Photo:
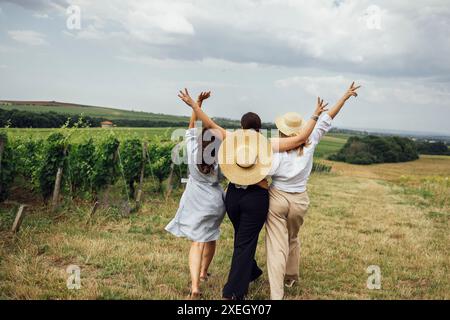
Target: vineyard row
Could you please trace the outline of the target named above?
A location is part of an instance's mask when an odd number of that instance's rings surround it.
[[[130,137],[120,141],[112,133],[97,140],[87,137],[83,142],[75,143],[69,143],[69,135],[63,131],[50,134],[47,139],[35,138],[26,138],[10,139],[6,133],[0,131],[0,201],[7,199],[15,179],[20,178],[27,182],[33,190],[41,196],[43,200],[57,202],[60,193],[75,198],[79,197],[96,199],[101,191],[121,180],[123,184],[129,199],[135,199],[140,197],[140,187],[147,176],[158,182],[159,191],[162,192],[163,181],[170,177],[169,188],[174,184],[179,185],[182,178],[187,176],[187,168],[186,164],[176,165],[172,164],[172,153],[175,143],[170,141],[164,141],[157,137],[149,141],[143,141],[142,139]],[[315,161],[313,171],[320,172],[329,172],[331,167]]]
[[[129,197],[134,199],[137,195],[136,187],[146,177],[150,176],[158,181],[160,190],[164,180],[168,178],[171,172],[179,179],[186,174],[186,165],[173,166],[171,159],[171,151],[175,144],[167,141],[161,141],[158,137],[151,141],[143,141],[137,138],[128,138],[120,142],[113,134],[109,135],[98,141],[88,137],[84,142],[76,143],[69,143],[68,135],[60,132],[54,132],[46,139],[9,139],[5,133],[0,133],[0,201],[7,199],[13,182],[18,178],[22,178],[29,183],[31,188],[38,193],[47,201],[58,196],[59,192],[68,194],[72,197],[85,197],[89,195],[94,200],[102,190],[122,179]]]

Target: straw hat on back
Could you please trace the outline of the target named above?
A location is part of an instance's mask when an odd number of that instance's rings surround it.
[[[270,142],[261,134],[253,130],[247,130],[239,129],[232,133],[227,135],[226,139],[222,143],[218,155],[218,160],[221,170],[230,182],[241,185],[252,185],[257,183],[264,179],[268,174],[271,168],[273,151]]]
[[[294,136],[300,133],[300,132],[302,128],[305,124],[306,123],[304,119],[302,118],[300,114],[294,112],[290,112],[276,118],[275,123],[279,131],[287,136]]]

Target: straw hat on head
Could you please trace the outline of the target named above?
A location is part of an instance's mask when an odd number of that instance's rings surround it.
[[[276,126],[280,132],[288,136],[293,136],[299,134],[301,130],[305,123],[304,119],[302,118],[300,114],[294,112],[290,112],[276,118],[275,122]]]
[[[258,183],[266,177],[271,169],[273,152],[270,142],[261,134],[253,130],[247,130],[239,129],[232,133],[227,135],[225,139],[222,143],[218,155],[218,161],[222,172],[230,182],[241,185],[252,185]]]

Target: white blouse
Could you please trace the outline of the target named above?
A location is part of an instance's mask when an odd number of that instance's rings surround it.
[[[291,193],[298,193],[305,192],[308,179],[312,170],[313,162],[313,157],[315,149],[321,139],[331,128],[332,119],[327,113],[319,119],[309,139],[310,145],[303,148],[303,155],[298,155],[298,150],[293,150],[286,152],[274,153],[271,171],[272,181],[271,185],[279,190]]]

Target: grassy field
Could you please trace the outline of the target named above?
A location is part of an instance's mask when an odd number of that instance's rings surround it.
[[[422,156],[420,160],[408,163],[361,166],[333,163],[333,173],[312,175],[309,185],[311,206],[301,231],[302,248],[299,285],[287,291],[287,299],[450,299],[449,260],[450,244],[449,224],[450,216],[450,157]],[[99,210],[93,220],[88,222],[89,205],[85,203],[69,203],[56,214],[47,214],[45,208],[37,206],[29,209],[30,214],[25,218],[21,232],[13,237],[7,230],[13,221],[15,205],[6,204],[1,207],[0,244],[0,299],[184,299],[188,293],[189,274],[187,264],[188,241],[175,238],[163,230],[177,209],[180,191],[166,201],[158,194],[148,191],[145,195],[146,202],[139,214],[123,217],[116,211],[106,207]],[[231,225],[227,217],[222,226],[222,236],[219,242],[217,255],[211,267],[212,277],[203,287],[205,299],[220,299],[221,290],[225,282],[232,252],[233,237]],[[81,267],[81,290],[68,290],[66,286],[66,269],[71,263]],[[366,268],[370,265],[380,265],[382,275],[381,290],[368,290]],[[269,299],[269,286],[266,274],[251,287],[249,299]],[[260,266],[265,270],[264,231],[261,235],[257,255]]]

